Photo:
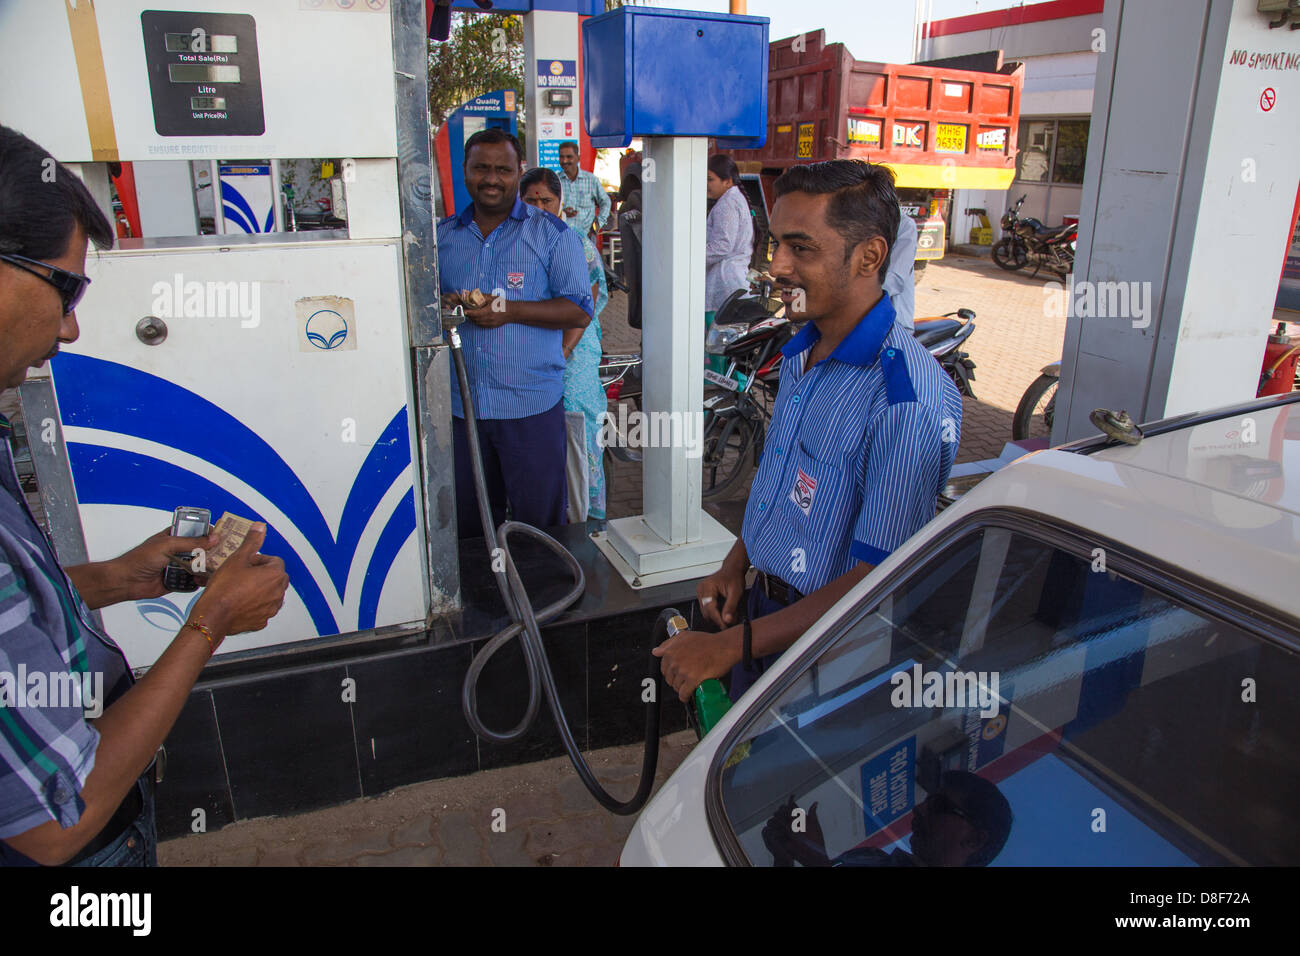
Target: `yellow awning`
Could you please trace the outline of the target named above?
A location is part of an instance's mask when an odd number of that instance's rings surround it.
[[[986,189],[1005,190],[1009,188],[1014,178],[1015,172],[1014,168],[973,167],[891,163],[884,163],[895,172],[897,188],[974,189]]]

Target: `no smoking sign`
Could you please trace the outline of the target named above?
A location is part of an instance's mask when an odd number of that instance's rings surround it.
[[[1259,104],[1260,108],[1264,113],[1272,110],[1276,102],[1276,93],[1273,87],[1267,87],[1261,93],[1259,99]]]

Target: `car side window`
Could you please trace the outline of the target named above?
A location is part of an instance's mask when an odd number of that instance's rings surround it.
[[[1300,856],[1300,781],[1286,770],[1300,724],[1300,699],[1291,691],[1300,675],[1300,655],[1106,567],[1106,555],[1074,553],[1015,530],[984,526],[955,540],[856,618],[770,703],[755,711],[713,771],[722,812],[710,822],[729,828],[748,860],[757,865],[1126,865],[1281,864]]]

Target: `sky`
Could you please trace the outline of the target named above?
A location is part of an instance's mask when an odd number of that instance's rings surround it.
[[[880,62],[911,62],[914,3],[909,0],[747,0],[747,14],[770,18],[769,39],[774,40],[820,29],[826,30],[826,43],[843,42],[856,59]],[[1024,5],[1018,0],[929,0],[934,20]],[[650,5],[665,8],[728,12],[728,0],[651,0]]]

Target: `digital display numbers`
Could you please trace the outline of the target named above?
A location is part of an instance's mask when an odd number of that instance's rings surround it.
[[[229,54],[238,53],[237,37],[230,35],[208,35],[200,29],[193,33],[165,33],[165,48],[167,52],[225,53]]]
[[[266,130],[263,106],[256,23],[253,15],[175,10],[144,10],[140,14],[145,63],[153,109],[154,128],[160,137],[220,136],[263,136]]]
[[[178,64],[168,64],[168,75],[171,83],[240,83],[240,66],[232,65],[198,64],[180,63]]]

